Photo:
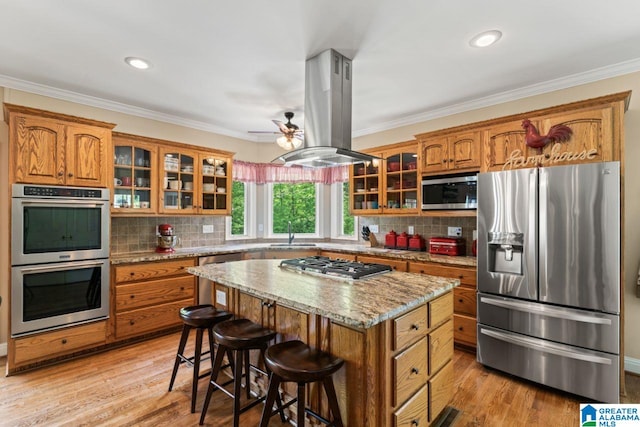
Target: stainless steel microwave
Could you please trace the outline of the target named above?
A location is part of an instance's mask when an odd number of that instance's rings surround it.
[[[422,210],[444,210],[477,209],[477,174],[459,174],[446,176],[428,177],[424,177],[421,183],[422,199]]]

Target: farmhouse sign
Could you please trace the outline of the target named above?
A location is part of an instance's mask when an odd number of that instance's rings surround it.
[[[529,165],[530,167],[539,166],[549,166],[569,161],[586,160],[591,160],[595,158],[598,153],[596,149],[592,149],[575,152],[567,151],[561,152],[562,148],[560,143],[554,143],[550,153],[546,154],[539,154],[527,157],[524,156],[521,150],[517,149],[512,151],[503,166],[503,170],[507,170],[513,168],[521,168]]]

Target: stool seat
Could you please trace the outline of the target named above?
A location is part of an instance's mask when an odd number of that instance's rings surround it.
[[[316,382],[327,376],[331,375],[339,369],[344,364],[344,360],[336,357],[326,352],[313,349],[303,342],[298,340],[279,343],[268,348],[265,354],[265,359],[267,367],[272,371],[287,381],[302,382]]]
[[[267,427],[269,418],[279,412],[283,418],[283,409],[297,402],[297,427],[303,427],[305,423],[305,413],[330,426],[343,427],[338,400],[331,375],[344,366],[344,360],[321,350],[314,349],[300,340],[292,340],[270,346],[265,353],[265,365],[271,373],[267,395],[259,427]],[[306,408],[306,383],[321,382],[327,396],[328,406],[333,418],[332,422],[310,408]],[[278,390],[282,382],[297,382],[297,396],[285,404],[277,403],[275,412],[272,405],[281,397]]]
[[[202,356],[209,355],[213,369],[214,349],[214,342],[212,328],[216,324],[230,319],[233,315],[229,312],[218,310],[211,304],[204,304],[184,307],[179,310],[179,315],[183,322],[183,328],[176,356],[168,390],[171,391],[173,387],[180,364],[185,364],[193,368],[192,379],[191,413],[195,412],[195,407],[198,384],[198,380],[206,374],[200,374],[200,364]],[[196,329],[196,342],[193,356],[186,356],[184,353],[186,345],[191,329]],[[209,340],[209,350],[202,353],[202,348],[203,334],[206,329]]]
[[[183,322],[188,325],[195,328],[208,328],[224,320],[229,320],[232,316],[232,314],[221,310],[216,309],[213,305],[207,304],[190,306],[180,308],[179,315]]]
[[[263,327],[247,319],[243,319],[229,320],[218,324],[213,328],[213,332],[215,339],[219,344],[230,348],[234,350],[239,349],[253,349],[262,347],[266,347],[267,342],[276,337],[276,332]]]
[[[276,332],[262,326],[247,319],[228,320],[217,324],[213,329],[213,335],[218,345],[218,351],[213,366],[206,396],[204,402],[199,424],[203,425],[212,394],[215,390],[219,390],[233,399],[233,427],[240,427],[240,414],[264,401],[266,396],[257,397],[256,399],[241,405],[241,392],[243,376],[247,402],[250,398],[250,375],[251,369],[266,376],[267,373],[255,365],[251,365],[249,352],[253,350],[259,350],[260,354],[257,362],[264,361],[264,354],[269,342],[276,336]],[[218,383],[218,378],[225,353],[230,361],[234,358],[230,353],[234,353],[235,358],[233,370],[233,379],[223,384]],[[227,391],[224,386],[233,382],[233,392]],[[284,414],[281,412],[281,420],[285,421]]]

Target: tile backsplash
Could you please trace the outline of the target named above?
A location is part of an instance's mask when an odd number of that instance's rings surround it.
[[[403,217],[370,216],[372,217],[359,217],[359,223],[360,227],[365,226],[378,225],[379,231],[375,234],[379,244],[384,245],[385,235],[392,230],[399,234],[402,232],[408,232],[408,226],[414,226],[414,232],[421,235],[426,239],[433,237],[447,237],[448,227],[462,227],[462,237],[465,238],[466,248],[466,255],[472,255],[471,248],[473,240],[473,230],[477,230],[477,222],[476,217]],[[364,242],[361,236],[359,236],[360,243]]]
[[[111,253],[114,254],[154,250],[157,244],[156,233],[157,225],[167,223],[172,225],[175,233],[180,239],[179,247],[186,248],[217,245],[223,244],[225,240],[225,216],[173,216],[169,217],[111,217]],[[213,225],[214,233],[203,233],[203,225]]]

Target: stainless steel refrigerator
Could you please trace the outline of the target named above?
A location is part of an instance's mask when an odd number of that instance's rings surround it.
[[[619,403],[620,313],[621,268],[620,257],[620,162],[600,163],[527,169],[478,174],[478,290],[477,359],[480,363],[517,376],[598,401],[612,403]]]

